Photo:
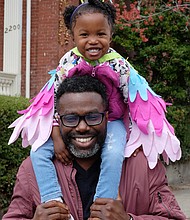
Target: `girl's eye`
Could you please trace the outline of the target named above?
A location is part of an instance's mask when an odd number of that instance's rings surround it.
[[[87,33],[83,33],[79,35],[85,37],[88,36]]]
[[[99,36],[103,36],[106,35],[106,34],[102,32],[103,33],[98,33]]]

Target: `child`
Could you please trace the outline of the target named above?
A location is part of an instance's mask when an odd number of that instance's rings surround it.
[[[88,3],[81,4],[77,7],[73,6],[66,8],[64,15],[64,20],[66,25],[70,30],[76,47],[68,52],[61,58],[56,74],[52,73],[52,78],[45,86],[34,100],[27,110],[21,111],[24,115],[10,126],[15,127],[14,131],[10,139],[9,144],[15,141],[22,130],[23,146],[32,145],[31,157],[41,196],[41,201],[46,202],[50,200],[57,200],[61,201],[64,197],[59,186],[52,160],[55,150],[55,155],[61,160],[68,162],[70,158],[69,154],[61,138],[58,125],[55,119],[52,123],[53,107],[53,87],[56,92],[61,81],[66,77],[72,77],[76,72],[82,75],[89,74],[96,77],[106,85],[109,101],[109,115],[108,132],[101,156],[102,157],[101,170],[94,200],[99,197],[116,199],[118,194],[118,189],[123,158],[128,157],[141,145],[149,163],[150,168],[154,168],[157,164],[158,154],[163,154],[165,161],[168,161],[168,157],[173,161],[181,159],[181,151],[178,140],[175,135],[172,127],[165,118],[166,103],[150,89],[147,83],[128,62],[115,51],[110,46],[115,18],[115,10],[113,5],[97,0],[89,0]],[[132,122],[132,129],[126,148],[126,137],[129,125],[127,118],[129,114],[128,106]],[[33,129],[29,130],[31,122]],[[60,117],[55,114],[55,118]],[[51,130],[51,138],[49,138]],[[46,120],[45,125],[43,120]]]

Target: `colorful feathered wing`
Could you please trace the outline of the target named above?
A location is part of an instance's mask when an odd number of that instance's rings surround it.
[[[147,158],[149,166],[152,170],[156,166],[159,154],[162,154],[165,161],[167,163],[169,162],[169,158],[173,162],[181,158],[181,152],[180,143],[175,134],[173,128],[167,120],[165,115],[166,109],[166,105],[165,101],[152,90],[149,86],[147,82],[143,77],[139,75],[137,71],[129,64],[130,68],[130,75],[128,84],[129,86],[129,96],[128,101],[130,114],[132,122],[132,128],[125,152],[125,156],[128,157],[133,153],[135,149],[142,145],[143,151]]]
[[[17,139],[21,133],[22,141],[22,147],[26,147],[30,145],[32,146],[32,150],[34,151],[43,144],[47,141],[51,134],[53,122],[54,108],[54,86],[55,76],[56,70],[53,70],[48,73],[52,75],[51,76],[50,80],[47,82],[38,94],[38,95],[31,100],[29,100],[33,103],[26,109],[21,111],[18,111],[19,114],[23,114],[10,125],[9,128],[14,128],[13,132],[9,140],[8,144],[10,144],[17,140]]]

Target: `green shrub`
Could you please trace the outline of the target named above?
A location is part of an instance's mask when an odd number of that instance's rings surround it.
[[[169,120],[175,129],[176,136],[179,138],[181,144],[182,154],[182,159],[179,161],[184,162],[190,159],[190,110],[189,106],[185,106],[179,105],[181,106],[172,106],[168,107],[167,119]]]
[[[15,179],[18,168],[22,161],[29,153],[29,148],[25,149],[21,147],[21,137],[14,143],[8,146],[8,141],[12,133],[13,129],[8,129],[8,127],[14,120],[20,116],[17,112],[17,110],[25,109],[29,104],[29,100],[21,97],[0,96],[0,152],[0,210],[8,206],[10,201],[13,190],[14,182],[15,184]]]

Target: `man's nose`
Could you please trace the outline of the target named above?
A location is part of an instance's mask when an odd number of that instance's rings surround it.
[[[90,128],[87,124],[84,119],[81,119],[77,127],[76,128],[77,131],[82,132],[89,130]]]

